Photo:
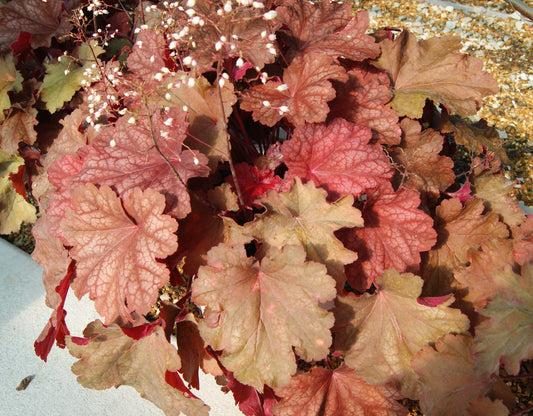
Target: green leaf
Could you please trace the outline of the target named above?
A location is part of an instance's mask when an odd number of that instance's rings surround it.
[[[14,64],[12,55],[7,55],[9,56],[0,57],[0,121],[4,120],[3,111],[10,108],[11,104],[8,92],[10,91],[14,91],[18,92],[22,90],[22,83],[23,79],[20,73],[16,69]]]
[[[78,49],[74,51],[74,56],[69,56],[65,55],[58,58],[56,62],[47,65],[47,73],[43,81],[40,91],[42,100],[46,103],[46,107],[52,114],[62,107],[64,102],[70,100],[74,95],[83,85],[83,81],[89,78],[96,78],[98,74],[98,69],[90,67],[94,63],[100,64],[100,60],[94,58],[106,51],[93,40],[88,44],[84,43]]]

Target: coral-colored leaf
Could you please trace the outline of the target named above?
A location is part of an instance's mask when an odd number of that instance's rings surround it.
[[[456,309],[448,308],[454,301],[453,296],[438,306],[432,307],[421,305],[417,300],[422,288],[422,278],[409,273],[401,274],[391,268],[376,280],[379,289],[375,295],[364,294],[358,298],[351,296],[337,297],[335,313],[336,322],[334,327],[336,349],[345,352],[345,363],[370,384],[383,384],[390,382],[397,384],[405,397],[417,398],[419,391],[418,381],[410,362],[415,353],[429,342],[435,341],[442,336],[451,332],[462,333],[469,328],[469,320]]]
[[[199,325],[201,336],[216,350],[223,350],[220,361],[241,382],[252,386],[262,392],[264,384],[274,387],[288,384],[290,376],[296,372],[296,363],[293,349],[303,360],[321,360],[327,355],[331,341],[330,329],[333,324],[333,315],[319,305],[334,298],[336,293],[334,280],[326,274],[326,267],[316,262],[306,262],[306,255],[302,246],[286,245],[280,249],[270,247],[261,261],[246,256],[245,246],[221,244],[208,251],[208,265],[199,267],[198,277],[193,283],[193,301],[198,305],[205,306],[204,318]],[[285,313],[289,307],[291,314]]]
[[[459,37],[448,36],[417,41],[415,36],[405,29],[395,40],[385,40],[380,43],[382,53],[375,65],[387,71],[392,79],[394,87],[394,97],[391,104],[400,116],[406,115],[412,118],[421,118],[426,98],[445,105],[451,113],[466,116],[474,114],[480,109],[482,97],[499,92],[497,84],[491,75],[486,72],[482,71],[483,61],[479,58],[469,56],[457,52],[461,47],[461,41]]]
[[[11,44],[18,39],[20,30],[31,34],[31,45],[35,48],[43,46],[50,47],[52,37],[57,36],[65,35],[69,33],[71,26],[65,13],[63,13],[64,3],[62,0],[48,0],[45,2],[41,0],[14,0],[2,6],[0,10],[2,17],[0,20],[0,51],[3,52],[9,50]]]
[[[433,228],[433,222],[432,218],[419,209],[420,199],[418,192],[412,189],[404,188],[395,193],[389,184],[369,191],[362,212],[365,226],[359,229],[343,230],[338,233],[340,239],[345,243],[346,247],[358,253],[359,257],[356,262],[346,266],[346,275],[348,283],[356,290],[365,291],[372,283],[386,269],[393,268],[400,272],[417,272],[421,261],[420,252],[429,250],[436,243],[436,234]]]
[[[422,130],[420,124],[416,121],[405,118],[400,123],[404,135],[400,146],[394,147],[391,153],[394,160],[404,167],[406,178],[406,184],[410,185],[422,192],[426,192],[436,199],[455,181],[455,174],[452,169],[454,165],[453,160],[446,156],[440,156],[439,153],[442,149],[443,141],[444,138],[436,131],[430,128]]]
[[[128,69],[132,72],[132,76],[140,80],[144,83],[148,83],[154,80],[154,76],[158,73],[162,72],[161,69],[166,67],[164,57],[166,42],[163,35],[150,30],[141,30],[137,36],[131,52],[128,56],[127,61]]]
[[[369,65],[359,65],[348,71],[349,80],[343,83],[335,81],[336,97],[330,104],[331,111],[328,118],[342,117],[351,122],[367,126],[372,129],[373,139],[381,143],[390,145],[399,144],[401,139],[401,130],[398,124],[398,114],[386,104],[393,98],[389,79],[385,73]]]
[[[126,385],[133,387],[140,393],[142,397],[150,401],[160,408],[168,415],[177,415],[181,412],[188,416],[207,416],[209,407],[186,391],[185,393],[167,383],[167,373],[177,371],[180,367],[180,361],[176,349],[166,340],[163,330],[160,326],[156,326],[150,334],[137,340],[126,335],[116,323],[105,328],[100,321],[92,321],[83,332],[88,341],[84,346],[79,344],[68,336],[67,343],[70,354],[79,359],[72,365],[72,371],[77,377],[78,383],[85,387],[99,390]]]
[[[121,201],[110,187],[103,186],[98,189],[93,185],[88,184],[77,188],[73,191],[72,208],[61,223],[62,231],[72,248],[69,255],[76,260],[76,278],[72,285],[75,294],[80,298],[87,293],[95,302],[95,308],[109,324],[119,317],[127,321],[132,319],[130,315],[133,311],[143,314],[148,312],[158,296],[158,289],[169,281],[169,270],[155,259],[164,258],[176,251],[177,245],[175,232],[177,228],[176,220],[167,215],[162,215],[164,207],[164,196],[150,189],[143,192],[137,188]]]
[[[352,194],[357,198],[368,189],[373,188],[384,182],[388,182],[392,177],[393,171],[380,145],[368,143],[371,138],[371,133],[368,127],[352,123],[340,118],[334,120],[328,124],[310,124],[296,128],[291,139],[284,142],[282,146],[284,161],[288,168],[287,177],[295,176],[313,181],[317,187],[322,185],[336,197]]]
[[[468,260],[468,248],[478,248],[483,241],[499,238],[506,238],[508,234],[507,226],[498,221],[498,216],[493,213],[483,214],[484,207],[482,199],[467,200],[464,207],[457,198],[442,201],[436,210],[435,228],[438,234],[436,246],[429,252],[428,261],[424,264],[422,275],[425,281],[424,290],[424,296],[437,296],[450,293],[450,286],[453,281],[453,269],[467,264]]]
[[[470,402],[478,397],[487,394],[496,380],[490,378],[488,374],[476,374],[474,367],[474,360],[472,344],[472,338],[468,336],[447,334],[436,342],[435,348],[427,345],[414,356],[412,364],[415,371],[421,378],[421,392],[420,405],[424,415],[431,416],[463,416]]]
[[[369,19],[367,11],[359,11],[354,17],[352,13],[352,5],[348,3],[337,3],[328,1],[315,3],[301,0],[291,5],[276,8],[277,16],[276,21],[282,24],[287,29],[282,29],[283,39],[296,51],[308,53],[317,52],[336,58],[341,56],[356,61],[361,61],[367,58],[375,58],[379,55],[380,49],[373,37],[365,34],[368,27]]]
[[[267,212],[256,217],[255,221],[244,225],[245,232],[261,240],[265,244],[280,248],[287,244],[301,245],[306,249],[308,260],[320,262],[328,267],[328,273],[336,279],[339,283],[344,280],[343,265],[357,260],[357,254],[345,248],[339,239],[333,233],[343,227],[359,227],[363,225],[359,210],[353,207],[353,196],[349,195],[330,204],[326,200],[326,192],[320,188],[316,188],[312,181],[302,185],[300,178],[296,176],[289,192],[278,193],[274,191],[268,191],[267,196],[260,199],[261,204],[267,208]]]
[[[342,67],[333,63],[332,59],[326,55],[317,53],[309,53],[295,58],[283,72],[283,83],[276,81],[269,81],[265,84],[256,85],[244,92],[240,108],[252,112],[253,119],[271,127],[284,117],[295,126],[302,126],[305,122],[318,123],[325,121],[329,110],[327,103],[335,97],[335,91],[331,84],[331,80],[344,81],[348,78]]]
[[[168,116],[172,121],[171,126],[167,126],[159,115],[153,115],[151,125],[146,119],[139,120],[140,125],[130,125],[125,117],[120,118],[115,125],[107,128],[95,139],[92,145],[97,152],[89,154],[78,177],[78,183],[91,183],[114,186],[121,196],[128,196],[134,188],[139,187],[143,189],[150,188],[164,193],[166,197],[166,210],[179,218],[185,217],[190,211],[190,203],[188,191],[184,185],[191,177],[207,176],[209,170],[206,166],[207,158],[199,152],[183,148],[182,142],[185,137],[185,129],[184,114],[180,112],[173,117]],[[154,146],[154,139],[168,162],[164,159]],[[161,135],[162,131],[169,133],[168,139]]]
[[[374,386],[367,383],[350,368],[343,366],[335,370],[316,367],[308,373],[302,373],[293,377],[290,384],[284,387],[275,389],[276,395],[282,397],[281,401],[273,407],[273,413],[277,416],[313,416],[317,415],[330,416],[348,415],[383,416],[396,416],[407,415],[409,411],[394,400],[399,397],[397,392],[390,388],[381,386]]]
[[[513,227],[512,231],[513,241],[513,255],[516,262],[522,266],[529,262],[533,262],[533,215],[530,214],[522,224],[518,227]]]
[[[50,235],[50,225],[47,213],[41,215],[32,228],[32,234],[35,239],[35,248],[31,256],[38,263],[43,267],[43,273],[42,278],[46,294],[45,302],[48,307],[55,309],[61,302],[61,298],[55,289],[64,277],[67,271],[70,261],[68,257],[68,253],[60,239]]]
[[[529,263],[523,266],[521,275],[514,273],[509,265],[494,273],[498,283],[502,287],[494,297],[484,309],[477,309],[480,313],[490,318],[476,327],[475,347],[477,359],[476,368],[479,372],[496,372],[501,361],[508,373],[515,375],[519,373],[521,361],[533,358],[533,290],[533,264]]]
[[[191,57],[196,61],[195,67],[201,72],[205,72],[212,68],[213,63],[219,60],[223,61],[229,58],[241,58],[249,63],[259,71],[265,64],[274,62],[277,52],[272,38],[279,26],[275,21],[263,19],[264,8],[248,7],[233,4],[231,13],[219,13],[221,4],[207,0],[197,0],[190,8],[197,16],[201,16],[203,25],[188,25],[188,36],[180,40],[181,45],[185,44]]]

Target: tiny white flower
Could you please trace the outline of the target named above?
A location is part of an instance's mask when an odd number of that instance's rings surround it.
[[[111,139],[109,143],[110,147],[115,147],[116,145],[116,141],[113,139]]]
[[[232,10],[232,6],[231,2],[228,2],[224,4],[224,10],[226,13],[230,13]]]
[[[244,60],[242,58],[238,58],[236,62],[236,67],[241,68],[244,64]]]
[[[257,1],[253,1],[252,4],[253,7],[257,9],[264,8],[264,4],[261,2]]]
[[[289,88],[287,84],[282,84],[277,87],[276,86],[276,90],[281,91],[279,92],[287,90]]]
[[[128,120],[128,123],[131,124],[135,124],[135,120],[136,121],[134,117],[130,117]]]
[[[171,94],[170,93],[166,93],[165,95],[165,99],[168,100],[172,99],[171,98]]]
[[[271,10],[262,15],[265,20],[271,20],[277,17],[277,12],[275,10]]]
[[[222,49],[223,43],[224,42],[218,41],[215,44],[215,49],[216,51],[220,51]]]
[[[171,126],[173,121],[173,118],[169,118],[165,120],[164,124],[167,126]]]
[[[262,100],[262,104],[266,107],[270,107],[271,105],[271,104],[268,100],[264,100],[263,102]]]
[[[284,105],[279,108],[279,113],[282,114],[286,113],[289,109],[288,106]]]
[[[194,164],[197,165],[199,164],[199,161],[196,156],[195,156],[193,160]]]

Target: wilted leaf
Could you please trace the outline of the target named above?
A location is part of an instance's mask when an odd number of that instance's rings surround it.
[[[378,290],[375,295],[364,294],[360,297],[350,296],[337,297],[335,313],[335,348],[345,353],[345,363],[370,384],[384,384],[389,382],[400,386],[402,395],[411,398],[417,398],[419,391],[418,381],[410,363],[415,353],[427,344],[450,332],[461,333],[469,328],[469,319],[458,310],[448,307],[454,300],[453,296],[436,307],[425,306],[416,301],[421,292],[423,282],[421,278],[409,273],[401,274],[390,268],[383,275],[376,279]]]
[[[261,204],[267,208],[267,212],[257,216],[254,222],[245,224],[244,229],[245,233],[251,235],[269,245],[280,248],[288,244],[301,245],[306,251],[308,260],[319,262],[326,265],[329,273],[339,282],[344,279],[343,265],[357,260],[357,254],[345,248],[333,233],[343,227],[362,227],[363,223],[359,211],[353,207],[353,196],[349,195],[342,198],[333,203],[326,202],[327,192],[320,188],[316,188],[312,181],[302,185],[300,178],[296,176],[289,192],[282,192],[268,191],[267,196],[260,199]]]
[[[199,323],[200,334],[214,350],[222,350],[221,362],[241,382],[252,386],[262,392],[264,384],[274,387],[286,385],[290,380],[290,376],[296,372],[296,363],[293,349],[304,360],[321,360],[327,355],[331,341],[330,329],[333,324],[333,316],[319,305],[335,298],[335,282],[326,272],[325,267],[318,263],[306,261],[305,250],[301,246],[286,245],[279,249],[271,247],[260,261],[246,256],[245,246],[220,244],[208,251],[208,265],[199,267],[198,277],[193,283],[192,299],[198,305],[205,306],[204,319]]]
[[[36,222],[36,211],[35,207],[26,201],[23,196],[16,191],[10,179],[10,174],[16,174],[20,166],[24,165],[24,161],[22,158],[9,154],[0,148],[0,234],[7,234],[18,231],[23,222],[32,223]]]
[[[352,13],[352,5],[348,3],[296,1],[291,5],[276,8],[277,16],[276,21],[282,24],[283,41],[288,43],[295,51],[307,53],[317,52],[328,55],[335,59],[341,56],[356,61],[361,61],[367,58],[376,58],[379,54],[380,50],[373,37],[365,34],[368,27],[369,19],[367,11],[359,11],[354,17]]]
[[[391,152],[393,159],[403,166],[406,176],[406,184],[410,185],[422,192],[426,192],[436,199],[455,181],[455,174],[453,170],[454,163],[452,159],[446,156],[439,155],[443,145],[443,137],[436,131],[429,128],[422,130],[420,124],[416,121],[405,118],[399,123],[403,131],[403,136],[401,145],[393,148]]]
[[[525,213],[520,206],[518,201],[510,195],[513,190],[514,183],[510,180],[506,179],[502,174],[492,174],[488,172],[484,172],[476,176],[471,180],[475,190],[474,196],[483,200],[488,210],[497,214],[502,218],[504,222],[510,226],[516,226],[522,223],[526,217]]]
[[[478,309],[478,312],[490,318],[476,327],[475,347],[476,355],[476,371],[481,372],[496,372],[501,362],[509,374],[519,374],[521,361],[533,358],[533,264],[528,263],[523,266],[521,275],[514,273],[509,265],[505,269],[494,272],[494,276],[501,288],[484,309]]]
[[[392,79],[394,87],[394,96],[391,105],[397,112],[401,116],[405,115],[411,118],[421,118],[426,99],[445,105],[451,113],[466,116],[474,114],[479,110],[482,98],[488,95],[497,93],[499,89],[497,84],[491,75],[486,72],[482,71],[483,63],[482,59],[459,53],[461,46],[461,41],[459,37],[448,36],[417,41],[415,36],[405,29],[395,40],[385,40],[380,43],[382,53],[380,57],[374,64],[388,72]]]
[[[453,271],[456,267],[465,265],[469,261],[468,254],[469,248],[478,248],[483,241],[499,238],[506,238],[508,234],[507,226],[498,221],[498,216],[493,213],[483,214],[484,207],[482,199],[467,200],[464,207],[458,199],[453,198],[448,200],[443,200],[436,210],[435,228],[438,234],[436,246],[429,252],[428,261],[424,266],[422,275],[425,281],[424,290],[424,296],[437,296],[450,293],[450,287],[453,281]]]
[[[177,72],[166,78],[171,87],[164,90],[165,99],[164,104],[181,108],[185,106],[187,110],[189,126],[188,132],[189,136],[187,143],[191,148],[200,150],[200,152],[208,156],[210,161],[210,166],[216,166],[219,160],[228,158],[228,137],[226,129],[226,122],[232,111],[232,107],[237,99],[234,93],[233,84],[227,83],[222,87],[212,86],[207,79],[202,76],[195,78],[192,86],[188,84],[189,74],[182,72]]]
[[[327,103],[335,97],[335,91],[330,81],[344,81],[348,78],[342,67],[333,63],[332,59],[326,55],[317,53],[309,53],[295,58],[283,72],[283,83],[276,81],[269,81],[265,84],[256,85],[244,91],[240,108],[252,112],[253,119],[271,127],[284,117],[295,126],[300,126],[306,123],[319,123],[325,121],[329,110]]]
[[[384,144],[394,145],[400,143],[401,135],[401,130],[398,124],[398,114],[387,105],[393,96],[389,79],[385,73],[369,65],[360,65],[348,71],[349,78],[345,83],[333,82],[336,90],[336,97],[330,104],[331,111],[329,115],[330,119],[341,117],[351,122],[371,127],[374,140]]]
[[[178,390],[167,383],[165,377],[167,372],[175,372],[180,368],[181,364],[175,347],[168,343],[161,326],[156,325],[149,334],[139,339],[130,338],[116,323],[105,328],[99,320],[90,323],[84,331],[85,340],[80,341],[71,337],[67,337],[67,344],[70,354],[79,359],[72,365],[72,371],[77,377],[78,382],[84,387],[101,390],[122,385],[128,385],[136,389],[142,397],[150,401],[160,408],[168,415],[178,415],[182,412],[188,416],[207,416],[209,408],[200,400]]]
[[[284,387],[275,389],[275,394],[283,399],[271,409],[275,416],[314,416],[318,415],[325,416],[355,415],[368,416],[396,416],[407,415],[408,411],[395,400],[400,395],[391,388],[380,386],[374,386],[367,383],[350,368],[343,366],[335,370],[317,367],[312,369],[310,373],[301,373],[292,378],[290,384]]]
[[[494,416],[505,416],[509,415],[509,410],[504,404],[501,400],[492,401],[489,397],[481,397],[471,402],[467,409],[466,416],[485,416],[489,415]]]
[[[372,137],[369,128],[338,118],[327,124],[308,124],[296,128],[291,138],[283,143],[282,150],[284,161],[288,168],[287,177],[295,176],[304,179],[312,180],[316,186],[323,186],[336,197],[352,194],[357,198],[368,189],[376,187],[384,182],[388,182],[392,177],[393,171],[380,145],[368,143]]]
[[[470,249],[468,253],[469,262],[469,266],[460,266],[454,269],[454,277],[459,283],[459,287],[468,289],[464,299],[470,302],[477,307],[484,307],[487,303],[501,288],[493,278],[493,273],[498,270],[502,270],[507,265],[514,263],[512,248],[513,248],[513,241],[509,239],[490,239],[482,242],[479,248]]]
[[[52,37],[65,35],[70,32],[71,26],[65,13],[63,13],[64,3],[62,0],[47,0],[46,2],[42,0],[13,0],[1,7],[0,12],[2,17],[0,20],[0,51],[3,52],[9,50],[10,46],[19,36],[19,32],[23,31],[31,34],[31,47],[36,48],[43,46],[50,47]]]
[[[4,110],[9,109],[11,105],[11,102],[8,93],[10,91],[22,91],[22,76],[15,67],[12,54],[6,56],[0,56],[0,122],[4,120]],[[2,141],[2,147],[6,152],[15,153],[7,148],[6,148],[4,143],[5,137]]]
[[[36,120],[37,110],[31,107],[25,110],[14,108],[10,115],[0,125],[0,147],[7,152],[13,154],[18,154],[18,145],[20,141],[30,145],[34,144],[34,143],[37,138],[37,133],[33,127],[39,122]],[[0,120],[2,117],[0,114]]]
[[[489,127],[483,119],[473,124],[458,116],[449,116],[444,118],[440,131],[443,133],[453,133],[455,142],[460,145],[464,146],[471,151],[477,154],[483,153],[485,149],[497,155],[504,163],[510,163],[505,150],[503,144],[495,127]]]
[[[112,189],[104,185],[98,189],[93,185],[88,184],[77,188],[73,192],[72,203],[73,209],[67,213],[61,224],[62,231],[72,248],[69,255],[76,260],[76,278],[71,285],[78,299],[88,292],[91,299],[95,300],[95,308],[105,319],[106,323],[110,323],[119,317],[131,322],[131,312],[135,311],[141,314],[147,313],[153,303],[157,300],[159,288],[169,281],[169,270],[155,259],[164,258],[175,252],[177,248],[176,236],[177,224],[176,220],[167,215],[162,215],[164,207],[164,196],[150,189],[143,192],[137,188],[121,201]]]
[[[346,247],[358,253],[358,261],[346,266],[346,278],[351,287],[364,292],[385,269],[393,268],[399,272],[417,272],[421,261],[420,252],[429,250],[436,243],[436,234],[433,228],[433,222],[432,218],[419,209],[420,199],[418,192],[412,189],[404,188],[397,192],[393,192],[392,186],[388,185],[368,191],[362,213],[365,226],[359,229],[343,230],[338,233],[339,238],[343,241]]]
[[[474,370],[474,360],[471,336],[454,335],[448,334],[436,342],[435,348],[427,345],[414,356],[412,363],[415,372],[420,376],[421,390],[420,405],[424,415],[429,416],[463,416],[470,402],[488,393],[496,380],[490,378],[488,374],[477,374]]]
[[[46,108],[52,113],[61,108],[66,100],[68,102],[81,87],[83,81],[89,78],[88,73],[91,73],[93,78],[98,75],[98,69],[91,66],[94,62],[95,57],[106,51],[98,45],[96,41],[92,40],[88,43],[83,43],[74,51],[73,56],[65,55],[59,57],[57,61],[47,65],[47,73],[44,78],[40,90],[41,98],[46,104]]]

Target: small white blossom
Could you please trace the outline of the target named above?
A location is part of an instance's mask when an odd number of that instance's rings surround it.
[[[277,17],[277,12],[275,10],[271,10],[262,15],[265,20],[271,20]]]
[[[271,105],[271,104],[268,100],[264,100],[263,102],[262,100],[262,104],[266,107],[270,107]]]
[[[277,87],[276,86],[276,90],[281,91],[279,92],[287,90],[289,88],[287,84],[282,84]]]
[[[244,64],[244,60],[242,58],[238,58],[236,62],[236,67],[241,68]]]
[[[135,124],[136,121],[134,117],[130,117],[128,120],[128,123],[131,124]]]
[[[173,121],[173,118],[169,118],[165,120],[164,124],[167,126],[171,126]]]
[[[224,4],[224,10],[226,13],[230,13],[232,10],[232,6],[231,2],[228,2]]]
[[[115,147],[116,145],[116,141],[113,139],[111,139],[109,143],[110,147]]]

